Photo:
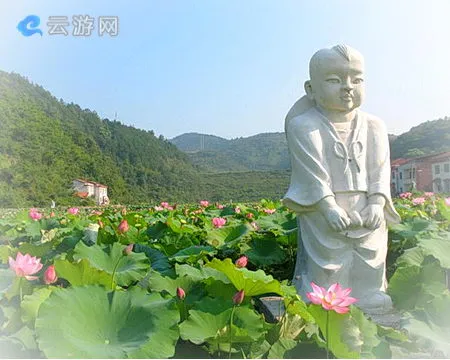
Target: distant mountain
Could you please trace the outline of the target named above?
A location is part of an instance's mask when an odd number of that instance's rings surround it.
[[[190,133],[181,135],[171,140],[181,150],[185,151],[194,164],[198,166],[203,170],[209,172],[263,171],[282,170],[290,169],[290,163],[286,140],[284,133],[264,133],[249,137],[229,140],[210,135],[194,134]],[[209,142],[209,147],[202,150],[198,146],[200,137],[205,136],[205,144],[207,139],[214,140]],[[178,146],[181,142],[184,146]],[[186,152],[187,147],[190,151]]]
[[[170,140],[176,147],[182,151],[187,152],[207,151],[211,150],[215,151],[225,149],[228,145],[229,140],[216,136],[212,135],[208,135],[196,133],[185,133]]]
[[[290,169],[290,162],[285,133],[264,133],[249,137],[229,140],[210,135],[188,133],[181,135],[171,140],[180,150],[186,151],[192,162],[204,171],[213,173],[217,172],[264,171],[285,170]],[[402,157],[412,157],[450,150],[450,117],[424,123],[399,136],[391,134],[388,135],[391,148],[391,159]],[[209,140],[209,146],[202,149],[199,145],[202,137]]]

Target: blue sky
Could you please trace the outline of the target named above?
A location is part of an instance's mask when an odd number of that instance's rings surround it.
[[[366,56],[366,100],[361,109],[381,117],[386,123],[389,133],[399,134],[425,121],[450,116],[450,49],[448,45],[450,37],[450,0],[365,1],[335,0],[310,1],[168,0],[63,1],[59,0],[21,0],[14,2],[0,2],[0,70],[18,72],[50,91],[56,97],[96,111],[101,117],[113,119],[116,113],[121,122],[170,138],[186,132],[200,132],[230,138],[251,136],[260,132],[283,132],[284,117],[290,107],[303,93],[303,83],[308,77],[308,61],[317,49],[345,42]],[[48,35],[46,23],[49,16],[68,16],[70,21],[73,15],[119,16],[119,35],[115,37],[93,35],[83,38]],[[18,22],[30,14],[39,15],[44,36],[23,37],[16,28]]]

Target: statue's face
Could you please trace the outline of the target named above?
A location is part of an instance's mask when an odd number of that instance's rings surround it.
[[[311,87],[311,95],[318,106],[328,111],[343,112],[348,112],[360,106],[364,97],[364,84],[363,63],[362,59],[352,59],[349,61],[338,55],[321,59],[319,66],[312,75],[310,83]]]

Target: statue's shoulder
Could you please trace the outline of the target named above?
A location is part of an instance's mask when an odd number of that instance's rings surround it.
[[[386,131],[386,126],[384,121],[380,118],[372,114],[366,112],[360,111],[359,112],[359,113],[362,119],[366,122],[367,122],[368,128],[373,130],[376,131]]]
[[[313,107],[302,113],[298,115],[287,120],[285,126],[286,131],[306,132],[317,129],[322,123],[320,116],[316,109]]]

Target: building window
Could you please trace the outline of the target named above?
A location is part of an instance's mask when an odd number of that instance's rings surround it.
[[[416,170],[414,167],[413,169],[412,172],[413,170],[412,174],[412,178],[415,178],[416,176]]]
[[[445,163],[447,164],[444,164],[444,172],[448,173],[449,171],[450,173],[450,165],[449,163]]]
[[[440,174],[440,165],[435,165],[435,174]]]
[[[402,172],[400,172],[399,175],[400,181],[402,178]]]

